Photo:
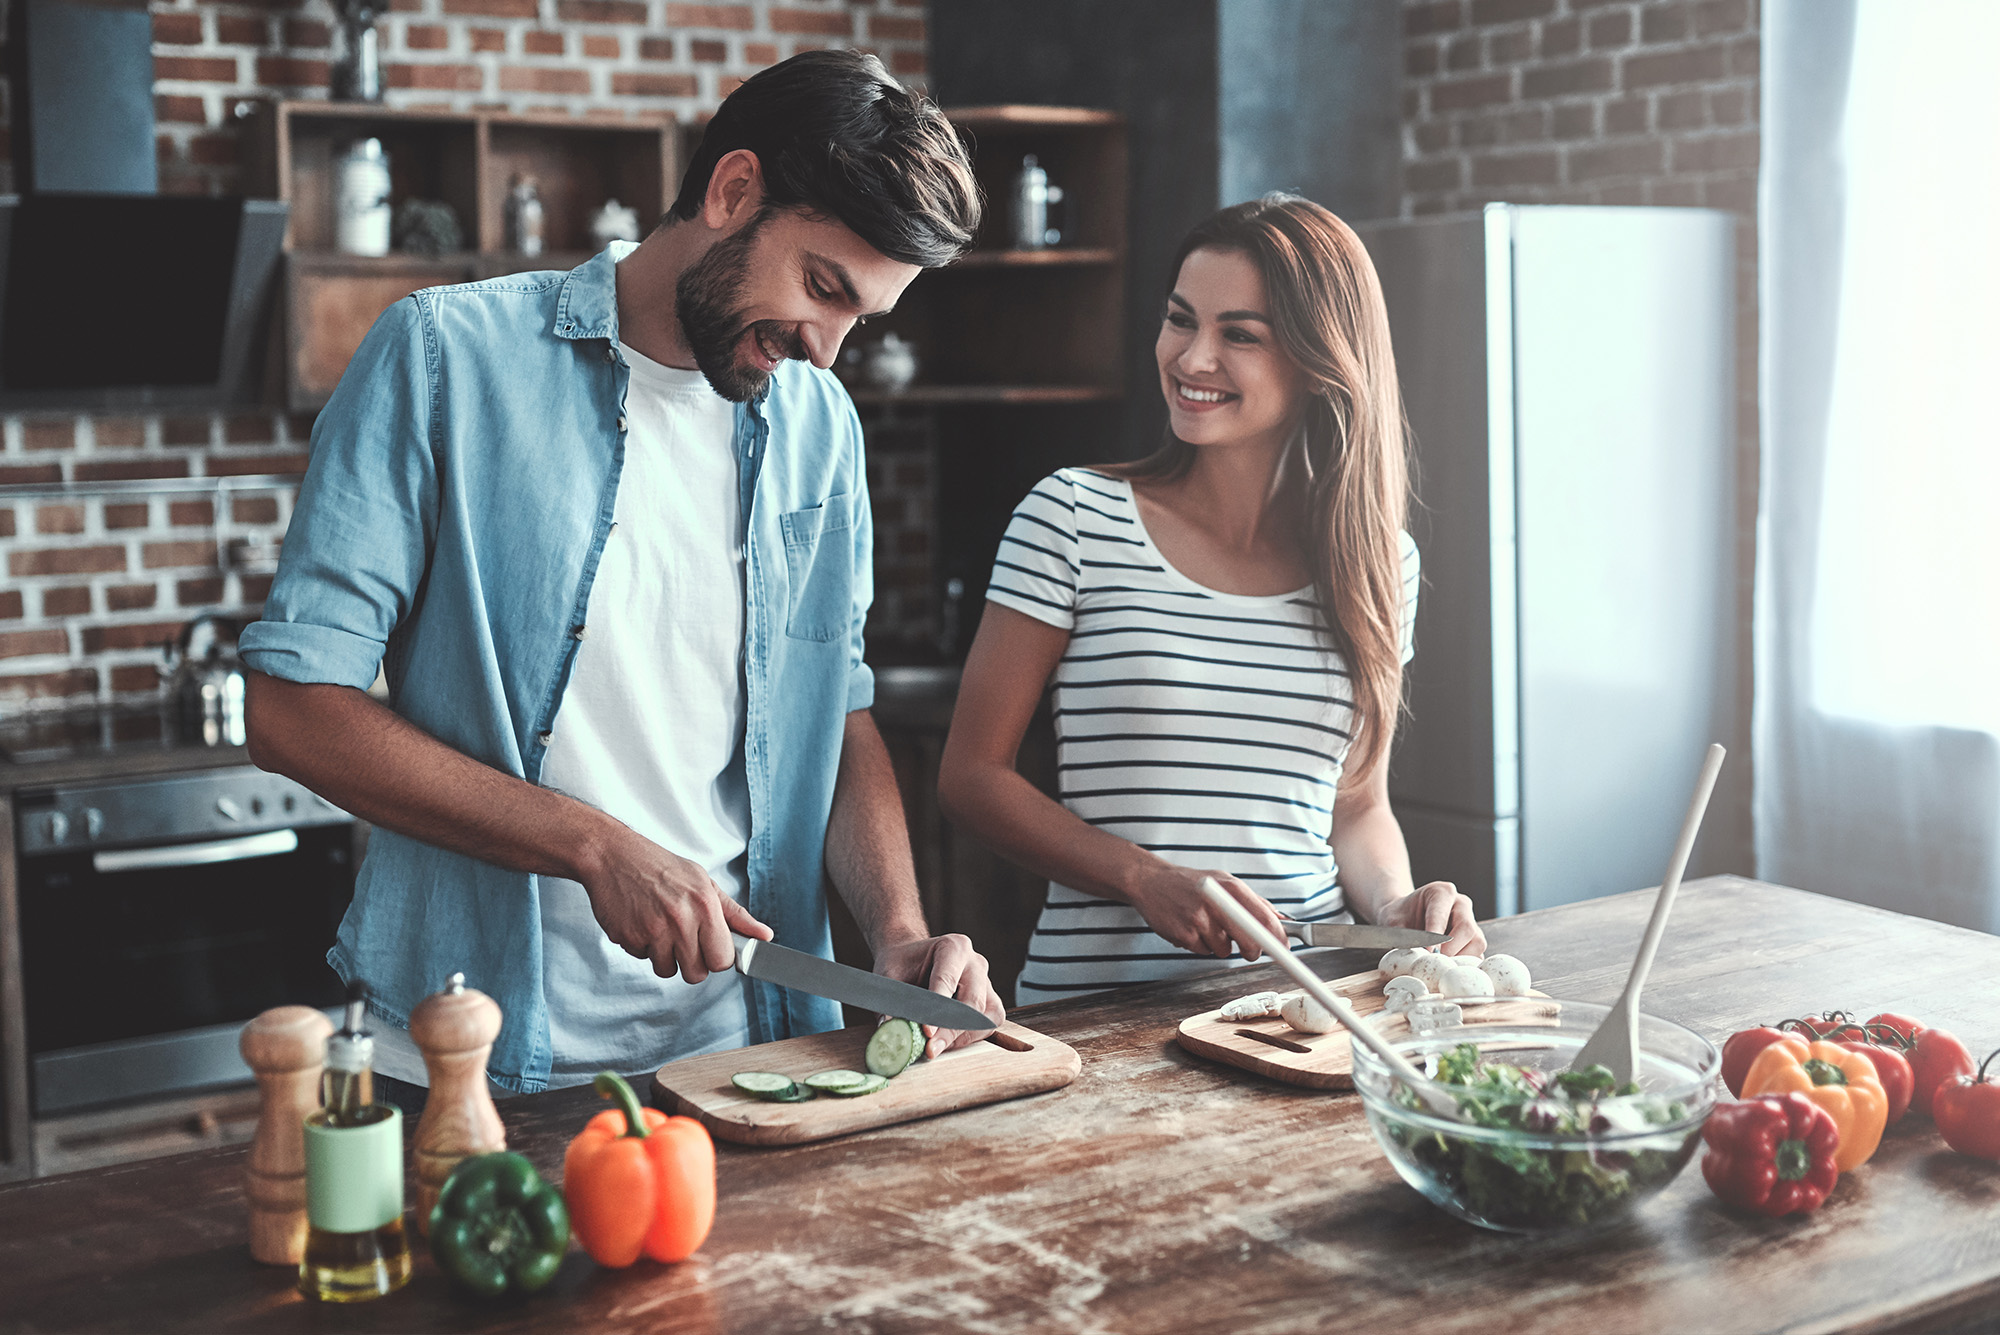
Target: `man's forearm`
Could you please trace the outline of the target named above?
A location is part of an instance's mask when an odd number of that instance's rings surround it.
[[[261,768],[284,774],[371,824],[502,867],[588,882],[598,851],[617,823],[589,806],[476,761],[426,733],[363,692],[342,686],[299,684],[248,671],[248,728],[251,757]]]
[[[868,710],[848,713],[825,847],[827,871],[873,951],[928,936],[917,885],[903,807],[889,755]]]

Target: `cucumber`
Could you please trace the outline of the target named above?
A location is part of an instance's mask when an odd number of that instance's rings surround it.
[[[867,1043],[864,1059],[869,1072],[885,1078],[896,1076],[909,1067],[923,1051],[924,1039],[921,1028],[916,1022],[905,1019],[894,1018],[881,1023]]]
[[[866,1073],[844,1069],[830,1069],[807,1076],[803,1083],[814,1090],[831,1093],[842,1093],[856,1086],[867,1083],[874,1077]]]
[[[890,1077],[878,1074],[870,1074],[859,1084],[842,1087],[829,1091],[837,1096],[849,1098],[870,1095],[886,1087],[890,1082]]]
[[[732,1084],[741,1091],[763,1099],[782,1102],[793,1102],[812,1097],[812,1090],[800,1087],[788,1076],[770,1072],[749,1071],[732,1075]]]

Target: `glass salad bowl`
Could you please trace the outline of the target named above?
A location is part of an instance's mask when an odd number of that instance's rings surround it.
[[[1664,1188],[1689,1163],[1719,1092],[1720,1053],[1708,1040],[1676,1023],[1645,1014],[1639,1020],[1641,1063],[1634,1087],[1611,1089],[1607,1072],[1594,1081],[1562,1074],[1609,1010],[1605,1006],[1565,1000],[1553,1021],[1457,1025],[1391,1038],[1395,1049],[1454,1093],[1467,1120],[1453,1121],[1428,1111],[1371,1051],[1354,1044],[1354,1079],[1374,1134],[1402,1178],[1445,1211],[1480,1227],[1534,1235],[1600,1229],[1626,1218],[1635,1207]]]

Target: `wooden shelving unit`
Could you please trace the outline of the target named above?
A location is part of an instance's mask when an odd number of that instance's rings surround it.
[[[593,254],[588,219],[610,197],[637,210],[642,231],[658,223],[679,183],[679,140],[673,119],[607,120],[490,112],[442,112],[323,101],[281,101],[262,105],[251,129],[250,193],[291,202],[287,260],[284,377],[288,407],[309,412],[323,405],[366,331],[383,309],[413,290],[527,270],[571,268]],[[334,166],[348,143],[367,136],[381,139],[391,161],[392,203],[415,197],[443,201],[454,208],[471,249],[442,257],[396,254],[378,258],[349,256],[334,250]],[[532,258],[506,249],[503,199],[516,172],[535,176],[543,206],[546,250]]]

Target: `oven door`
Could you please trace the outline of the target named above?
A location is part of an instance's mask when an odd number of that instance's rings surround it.
[[[242,1025],[269,1007],[292,1003],[337,1008],[345,993],[325,957],[353,891],[353,825],[345,823],[140,847],[45,854],[21,858],[20,910],[26,1021],[37,1116],[128,1099],[248,1080],[236,1046]]]

